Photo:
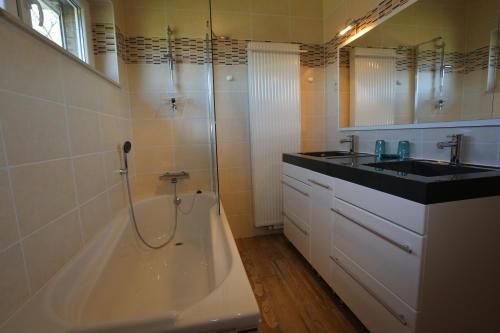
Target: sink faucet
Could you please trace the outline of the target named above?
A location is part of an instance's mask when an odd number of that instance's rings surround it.
[[[354,153],[355,151],[355,140],[356,136],[354,135],[347,135],[346,138],[340,140],[340,143],[350,143],[349,153]]]
[[[450,162],[448,162],[452,165],[458,165],[460,162],[461,149],[462,149],[463,134],[452,134],[454,135],[449,135],[446,137],[451,138],[451,141],[445,142],[438,142],[437,144],[437,148],[442,149],[446,147],[451,147]]]

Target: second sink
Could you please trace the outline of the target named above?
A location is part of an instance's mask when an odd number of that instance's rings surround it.
[[[417,175],[427,177],[445,176],[448,175],[465,174],[483,172],[494,171],[491,169],[467,166],[456,166],[428,161],[412,160],[408,160],[406,161],[395,161],[387,162],[369,163],[364,165],[376,168],[376,169],[391,170],[403,173]]]

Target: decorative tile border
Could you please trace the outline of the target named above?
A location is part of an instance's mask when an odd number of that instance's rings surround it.
[[[115,32],[115,28],[113,24],[109,23],[94,23],[92,25],[93,51],[94,55],[103,55],[107,53],[115,53],[117,50],[116,45]]]
[[[135,37],[127,37],[125,42],[126,46],[126,62],[130,64],[161,64],[168,63],[169,59],[168,43],[166,38],[148,37],[137,36]],[[209,55],[206,51],[207,49],[206,41],[202,39],[184,38],[172,39],[172,50],[174,62],[179,63],[186,63],[203,64],[207,63]]]

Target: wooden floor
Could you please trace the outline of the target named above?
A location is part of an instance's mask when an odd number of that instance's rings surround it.
[[[282,234],[236,240],[238,248],[261,311],[262,321],[261,329],[263,333],[299,333],[304,332],[319,333],[323,332],[332,333],[367,332],[365,328],[349,310],[334,294],[325,282],[318,276],[307,262],[287,240]]]

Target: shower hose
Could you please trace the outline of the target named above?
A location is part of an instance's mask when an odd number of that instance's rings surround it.
[[[180,201],[177,200],[177,193],[176,182],[173,182],[174,188],[174,204],[175,208],[174,213],[174,228],[172,233],[166,241],[158,245],[153,245],[146,241],[141,233],[137,224],[133,203],[131,192],[129,179],[128,172],[125,172],[126,184],[128,194],[129,208],[131,218],[136,232],[139,238],[144,245],[149,248],[154,250],[163,248],[167,245],[172,241],[176,234],[178,223],[178,211],[185,215],[190,214],[193,208],[196,199],[196,195],[193,196],[190,207],[188,211],[183,211],[180,206]]]

